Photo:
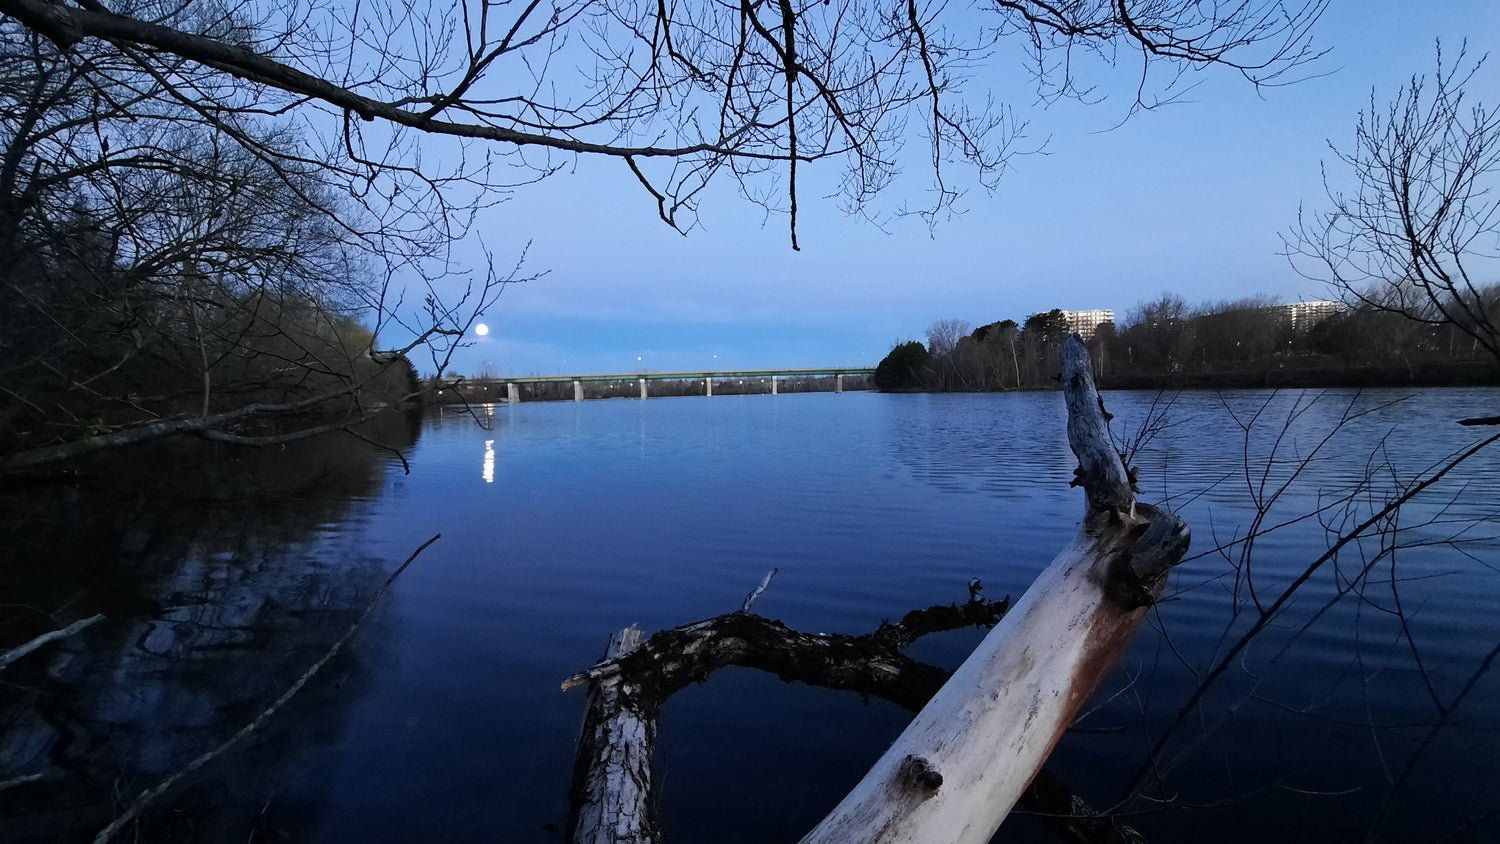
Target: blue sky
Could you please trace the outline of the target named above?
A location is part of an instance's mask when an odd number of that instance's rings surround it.
[[[1414,73],[1432,73],[1435,41],[1441,37],[1447,57],[1467,38],[1472,56],[1500,49],[1500,4],[1479,1],[1410,3],[1333,0],[1313,36],[1330,53],[1311,69],[1324,75],[1258,93],[1237,75],[1210,71],[1179,103],[1122,121],[1129,103],[1130,72],[1093,74],[1108,97],[1103,103],[1039,105],[1020,64],[1001,57],[970,84],[989,88],[1023,113],[1032,141],[1047,140],[1044,154],[1020,156],[992,194],[975,184],[962,202],[963,214],[931,229],[915,218],[889,223],[884,230],[845,215],[816,189],[817,179],[837,177],[836,162],[821,173],[803,170],[798,252],[791,251],[785,217],[768,216],[724,187],[705,202],[700,227],[685,237],[660,223],[650,200],[620,162],[588,159],[486,211],[477,228],[502,265],[530,242],[527,268],[545,277],[509,288],[483,318],[491,332],[457,354],[457,373],[541,374],[876,364],[897,340],[919,339],[932,320],[952,317],[978,324],[1048,309],[1114,308],[1121,317],[1135,304],[1171,290],[1195,303],[1269,293],[1285,301],[1328,298],[1321,286],[1298,276],[1279,253],[1279,235],[1294,223],[1300,205],[1314,211],[1325,204],[1319,162],[1332,162],[1327,142],[1346,147],[1373,88],[1382,104]],[[892,187],[886,203],[920,202],[928,181],[918,167]],[[1488,66],[1469,95],[1496,104],[1500,73]]]

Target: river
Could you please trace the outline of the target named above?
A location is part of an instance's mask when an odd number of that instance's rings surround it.
[[[110,620],[7,669],[0,687],[0,781],[40,773],[41,779],[0,791],[0,841],[87,840],[125,802],[256,716],[348,628],[389,572],[434,533],[443,535],[395,583],[359,636],[261,734],[212,763],[150,814],[143,841],[561,841],[583,691],[561,692],[560,680],[597,659],[610,632],[635,622],[648,632],[733,610],[773,566],[780,571],[754,608],[803,631],[862,633],[913,608],[965,600],[969,578],[980,577],[987,597],[1017,596],[1073,534],[1081,511],[1059,394],[913,395],[846,393],[492,405],[473,418],[446,409],[371,432],[406,458],[348,437],[266,451],[122,454],[93,478],[0,491],[0,647],[99,611]],[[1332,541],[1392,490],[1487,434],[1453,420],[1495,412],[1500,389],[1182,393],[1136,458],[1143,499],[1175,507],[1194,529],[1193,549],[1122,663],[1048,765],[1093,805],[1111,806],[1142,773],[1149,799],[1127,803],[1128,821],[1153,841],[1357,840],[1375,825],[1388,840],[1500,840],[1500,680],[1485,661],[1500,640],[1500,446],[1479,453],[1385,524],[1395,542],[1354,544],[1318,569],[1165,740],[1152,777],[1146,756],[1215,663]],[[839,799],[910,718],[896,706],[731,668],[675,696],[664,710],[658,760],[664,830],[670,842],[794,841]],[[954,667],[984,633],[968,629],[920,640],[911,656]],[[1154,393],[1106,393],[1117,431],[1137,427],[1159,400]],[[1054,841],[1033,819],[1014,817],[997,841]],[[1266,513],[1248,563],[1238,542],[1255,523],[1257,499]]]

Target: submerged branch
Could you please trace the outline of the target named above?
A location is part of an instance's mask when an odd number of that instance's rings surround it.
[[[88,618],[77,621],[63,628],[43,634],[19,646],[0,653],[0,671],[10,664],[51,642],[71,636],[104,619],[105,615],[97,614]]]
[[[284,692],[250,722],[217,746],[203,753],[157,785],[141,793],[107,826],[99,832],[93,840],[93,844],[105,844],[137,817],[154,800],[174,787],[184,779],[218,757],[271,720],[279,710],[302,690],[307,684],[354,636],[378,606],[380,598],[390,586],[420,554],[441,537],[438,533],[422,544],[399,566],[375,592],[364,611],[336,642]]]

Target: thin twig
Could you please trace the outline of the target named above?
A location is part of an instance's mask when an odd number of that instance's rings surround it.
[[[405,474],[410,476],[411,470],[410,464],[401,449],[386,444],[366,436],[351,428],[344,428],[346,433],[370,445],[395,455],[401,462]]]
[[[766,589],[769,585],[772,579],[779,572],[779,567],[773,567],[765,576],[759,585],[748,594],[743,604],[741,612],[749,613],[753,603]]]

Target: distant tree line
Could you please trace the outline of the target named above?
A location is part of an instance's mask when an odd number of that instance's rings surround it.
[[[1168,293],[1133,307],[1119,326],[1109,321],[1098,326],[1087,341],[1100,383],[1111,386],[1242,386],[1331,383],[1468,383],[1497,380],[1492,356],[1473,333],[1449,322],[1417,322],[1376,303],[1359,302],[1330,315],[1296,322],[1266,294],[1191,307],[1180,295]],[[928,327],[926,344],[915,340],[898,342],[877,368],[876,388],[887,391],[983,391],[1048,388],[1056,383],[1061,343],[1070,331],[1067,316],[1060,308],[1031,314],[1021,324],[1010,318],[972,328],[966,320],[943,319]],[[1491,285],[1480,293],[1491,312],[1500,301],[1500,285]]]

